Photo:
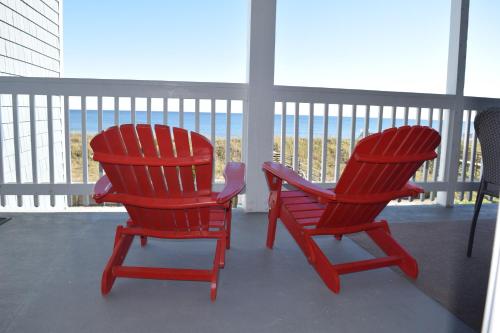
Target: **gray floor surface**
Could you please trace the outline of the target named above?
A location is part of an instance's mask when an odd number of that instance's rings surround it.
[[[265,214],[246,214],[236,209],[233,219],[232,248],[227,253],[226,267],[220,272],[218,298],[213,304],[209,299],[209,283],[194,282],[118,279],[109,295],[103,298],[100,293],[100,274],[111,252],[115,226],[123,222],[127,214],[117,213],[50,213],[8,214],[14,218],[0,227],[0,332],[294,332],[472,332],[470,328],[398,274],[387,268],[341,276],[341,294],[333,294],[324,285],[283,226],[279,225],[275,247],[271,252],[264,245],[267,227]],[[142,250],[135,240],[125,264],[175,267],[210,267],[214,248],[213,241],[172,241],[153,240]],[[414,207],[388,207],[382,215],[392,222],[417,221],[437,221],[445,219],[468,220],[472,213],[472,206],[451,209],[429,206]],[[321,246],[336,263],[371,257],[368,253],[347,238],[339,242],[328,236],[318,240]],[[480,217],[494,217],[498,208],[494,205],[484,205]]]

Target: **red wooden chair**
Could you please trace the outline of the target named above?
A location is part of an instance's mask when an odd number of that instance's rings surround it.
[[[416,278],[418,273],[417,262],[391,236],[387,220],[375,221],[377,216],[391,200],[416,195],[424,191],[408,181],[425,160],[433,160],[436,156],[435,149],[440,142],[440,135],[434,130],[428,127],[416,126],[405,126],[398,128],[392,128],[365,138],[358,143],[335,188],[331,190],[325,189],[303,179],[290,169],[273,162],[264,162],[263,167],[270,191],[269,204],[267,247],[272,248],[274,243],[277,219],[282,221],[329,289],[336,293],[340,290],[339,275],[343,274],[395,265],[412,278]],[[369,236],[385,253],[388,257],[346,263],[332,264],[314,240],[314,236],[331,235],[340,240],[342,235],[365,231]],[[298,189],[282,191],[283,181]]]
[[[169,126],[159,125],[154,126],[155,137],[150,125],[125,125],[112,127],[94,137],[90,144],[94,152],[94,160],[99,161],[106,174],[95,185],[94,198],[97,203],[108,202],[124,204],[130,217],[126,226],[117,226],[113,251],[102,275],[101,291],[103,295],[109,293],[117,277],[173,280],[211,281],[211,299],[215,301],[217,289],[218,270],[224,266],[225,251],[230,245],[231,211],[231,199],[244,188],[244,164],[232,162],[227,164],[225,171],[226,184],[221,193],[212,192],[213,156],[213,147],[206,138],[197,133],[174,127],[171,132]],[[204,238],[217,240],[212,270],[192,269],[140,267],[122,266],[123,262],[135,235],[140,236],[141,246],[145,246],[149,237],[168,239],[191,239]]]

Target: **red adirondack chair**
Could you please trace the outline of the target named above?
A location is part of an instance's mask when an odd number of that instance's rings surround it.
[[[402,271],[412,278],[416,278],[418,274],[417,262],[391,236],[387,220],[375,221],[377,216],[391,200],[416,195],[424,191],[408,181],[425,160],[433,160],[436,156],[435,149],[440,142],[440,135],[432,128],[420,126],[404,126],[399,128],[392,128],[365,138],[358,143],[343,172],[335,188],[331,190],[322,188],[302,178],[295,171],[273,162],[264,162],[263,168],[270,191],[269,204],[267,246],[272,249],[275,237],[277,218],[282,221],[329,289],[336,293],[341,289],[338,275],[393,265],[398,265]],[[385,253],[387,257],[333,265],[314,240],[314,236],[331,235],[340,240],[343,235],[365,231],[369,236]],[[281,189],[284,181],[298,189],[285,191]]]
[[[94,152],[94,160],[99,161],[106,174],[95,185],[94,198],[97,203],[108,202],[124,204],[130,217],[126,226],[117,226],[113,251],[102,275],[101,291],[103,295],[108,294],[117,277],[175,280],[211,281],[211,299],[215,301],[217,289],[218,270],[224,266],[225,250],[230,248],[231,208],[231,199],[244,188],[244,164],[232,162],[227,164],[225,171],[226,184],[221,193],[212,192],[213,156],[213,148],[210,142],[200,134],[179,128],[172,128],[173,138],[169,126],[159,125],[154,126],[155,137],[150,125],[137,125],[128,124],[109,128],[94,137],[90,144]],[[122,265],[135,235],[140,237],[142,246],[146,245],[148,237],[168,239],[191,239],[204,238],[217,240],[213,268],[209,270],[195,269],[136,267]]]

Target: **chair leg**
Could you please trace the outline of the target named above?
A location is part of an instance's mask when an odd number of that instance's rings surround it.
[[[478,217],[484,196],[484,185],[485,187],[484,181],[481,181],[480,185],[476,199],[474,211],[474,214],[472,220],[469,236],[467,251],[467,257],[471,257],[474,239],[476,226]]]
[[[140,239],[141,247],[145,247],[147,244],[147,237],[145,236],[140,236]]]
[[[279,201],[279,193],[276,191],[272,191],[269,195],[269,201],[268,224],[268,230],[266,244],[269,249],[272,249],[274,244],[278,217],[280,208]]]
[[[101,293],[106,296],[110,291],[115,281],[116,277],[113,273],[113,268],[122,264],[125,258],[132,243],[134,236],[130,235],[122,234],[121,231],[123,227],[119,226],[116,231],[115,244],[112,254],[104,270],[102,275],[101,286]]]
[[[277,209],[278,208],[274,207],[269,210],[268,217],[268,230],[266,244],[269,249],[272,249],[274,244],[276,231],[278,215]]]
[[[418,265],[416,261],[390,234],[383,228],[379,228],[377,229],[367,230],[366,232],[371,239],[376,243],[383,252],[389,256],[398,256],[402,259],[400,264],[398,264],[399,268],[408,276],[415,279],[418,275]]]
[[[221,266],[220,267],[222,261],[224,261],[223,257],[224,257],[225,246],[224,241],[219,239],[218,241],[217,239],[216,251],[214,261],[210,288],[211,288],[210,293],[210,295],[211,301],[215,301],[217,295],[218,273]]]
[[[231,207],[227,208],[226,209],[226,218],[225,216],[226,224],[226,230],[227,234],[226,239],[226,249],[230,249],[231,233],[231,225],[232,215],[232,211]]]
[[[224,268],[225,264],[225,252],[227,248],[227,246],[226,244],[227,240],[228,239],[224,238],[219,241],[216,241],[221,243],[220,247],[221,247],[219,255],[219,268]],[[218,244],[217,246],[219,246]],[[217,249],[216,250],[217,252]]]
[[[310,244],[311,257],[311,258],[315,258],[310,263],[315,269],[327,287],[333,292],[337,294],[340,292],[340,281],[338,272],[334,269],[332,265],[326,256],[316,243],[312,239],[309,244]]]

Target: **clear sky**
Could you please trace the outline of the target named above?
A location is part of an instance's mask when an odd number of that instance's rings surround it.
[[[412,1],[390,0],[278,0],[276,37],[275,84],[445,93],[450,0],[428,0]],[[110,0],[64,0],[64,72],[66,77],[79,77],[199,81],[246,82],[246,75],[249,8],[248,0],[148,0],[143,2]],[[500,4],[499,0],[471,0],[466,85],[466,94],[500,97]]]

